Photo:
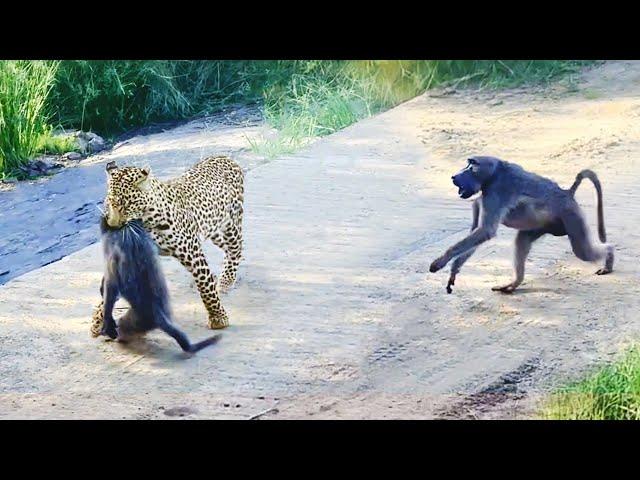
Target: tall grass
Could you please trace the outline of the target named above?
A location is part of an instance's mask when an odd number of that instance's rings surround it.
[[[315,137],[332,133],[363,118],[399,104],[433,87],[445,85],[465,86],[473,84],[482,88],[497,88],[532,83],[544,83],[564,74],[573,73],[589,62],[573,61],[466,61],[462,60],[378,61],[345,61],[303,62],[304,69],[295,69],[286,81],[271,86],[264,94],[264,110],[267,121],[280,131],[280,135],[252,142],[254,150],[272,156],[295,149]]]
[[[41,136],[47,131],[47,117],[45,113],[45,103],[56,73],[58,62],[40,61],[0,61],[0,177],[15,170],[24,162],[34,155],[38,148]]]
[[[184,118],[214,112],[226,105],[263,102],[267,119],[275,126],[304,137],[330,133],[379,110],[399,103],[431,87],[449,82],[468,83],[474,82],[482,86],[505,86],[530,81],[543,81],[574,70],[584,62],[558,61],[326,61],[311,60],[253,61],[147,61],[79,61],[62,61],[57,76],[50,103],[54,121],[64,126],[96,131],[104,135],[159,121]]]
[[[36,144],[36,151],[39,153],[60,155],[65,153],[74,151],[79,152],[80,150],[78,143],[72,136],[54,135],[52,130],[49,126],[39,138]]]
[[[248,104],[260,101],[265,88],[290,76],[290,71],[295,67],[291,62],[269,61],[153,61],[146,60],[107,61],[62,61],[50,102],[55,121],[62,126],[96,131],[105,136],[153,122],[187,118],[191,116],[212,113],[227,105],[237,103]]]
[[[640,420],[640,347],[636,346],[632,348],[618,361],[611,365],[603,367],[583,380],[571,384],[554,392],[543,407],[542,416],[547,419]]]
[[[6,172],[35,153],[38,147],[53,152],[62,148],[45,133],[48,118],[53,125],[74,129],[91,130],[108,137],[127,130],[154,122],[181,119],[213,113],[230,104],[261,104],[267,123],[279,131],[274,137],[251,139],[253,149],[271,157],[299,148],[313,138],[332,133],[359,120],[411,98],[434,86],[475,84],[482,87],[510,86],[528,82],[543,82],[576,70],[586,62],[566,61],[466,61],[462,60],[382,61],[331,61],[307,60],[229,61],[109,60],[103,61],[67,60],[58,62],[18,61],[0,62],[0,172]]]

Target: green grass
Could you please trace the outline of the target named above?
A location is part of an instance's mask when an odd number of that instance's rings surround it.
[[[543,418],[566,420],[570,419],[613,420],[640,420],[640,346],[635,346],[628,351],[616,362],[611,365],[603,367],[583,380],[571,384],[554,392],[544,405],[542,411]]]
[[[87,61],[77,60],[61,62],[50,103],[54,121],[63,127],[94,131],[104,136],[116,134],[131,128],[142,126],[154,122],[188,118],[192,116],[214,113],[224,106],[232,104],[249,104],[261,101],[263,92],[272,83],[288,78],[296,67],[296,62],[274,61],[132,61]]]
[[[463,85],[473,83],[485,87],[504,87],[532,81],[536,82],[547,81],[560,75],[575,72],[586,62],[560,61],[323,61],[314,60],[271,61],[65,61],[61,62],[50,101],[54,121],[65,127],[92,130],[106,136],[153,122],[185,118],[214,112],[227,105],[262,102],[268,122],[282,130],[286,126],[291,137],[311,137],[331,133],[381,109],[398,104],[433,86],[449,83]]]
[[[291,132],[287,130],[277,132],[270,136],[266,137],[263,135],[257,138],[245,137],[249,144],[251,151],[267,158],[274,158],[280,155],[292,153],[306,144],[310,140],[306,137],[300,136],[298,132]]]
[[[254,152],[275,156],[290,151],[292,146],[300,147],[315,137],[330,134],[359,120],[399,104],[437,86],[474,86],[482,88],[501,88],[533,83],[544,83],[559,78],[569,79],[584,66],[594,62],[570,61],[426,61],[358,61],[336,62],[307,62],[305,71],[295,71],[287,81],[274,84],[264,93],[264,111],[267,122],[282,132],[282,135],[269,139],[256,139],[252,145]]]
[[[45,133],[40,136],[36,145],[36,149],[37,153],[59,155],[69,152],[79,152],[80,150],[76,140],[72,136],[54,135],[50,129],[47,129]]]
[[[54,80],[58,62],[38,61],[0,61],[0,178],[13,174],[17,168],[37,153],[41,136],[47,132],[47,116],[45,112],[45,103]]]
[[[279,131],[274,137],[250,139],[253,150],[269,157],[296,150],[314,138],[333,133],[359,120],[396,105],[434,87],[445,85],[462,86],[473,85],[483,88],[497,88],[549,81],[559,77],[569,78],[589,61],[479,61],[475,60],[367,61],[273,60],[268,61],[136,60],[66,60],[60,62],[0,61],[0,175],[6,174],[39,151],[58,152],[68,147],[49,137],[49,124],[67,129],[91,130],[110,139],[123,131],[157,122],[182,119],[214,113],[227,105],[260,104],[267,123]]]
[[[587,99],[593,100],[599,98],[603,95],[601,93],[595,90],[591,89],[585,89],[583,92],[583,96]]]

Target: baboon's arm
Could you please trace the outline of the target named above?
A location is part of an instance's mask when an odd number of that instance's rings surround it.
[[[430,272],[435,272],[443,268],[452,258],[457,257],[476,247],[490,239],[496,235],[497,229],[503,216],[507,209],[501,203],[500,198],[493,196],[486,197],[482,196],[482,211],[479,226],[475,229],[466,237],[452,246],[440,257],[433,262],[430,267]]]
[[[452,293],[452,286],[455,285],[455,280],[457,275],[466,261],[473,255],[476,249],[472,248],[460,256],[456,257],[452,265],[449,279],[446,287],[447,293]],[[476,199],[473,203],[472,210],[472,225],[470,230],[472,232],[478,227],[480,211],[480,200]]]

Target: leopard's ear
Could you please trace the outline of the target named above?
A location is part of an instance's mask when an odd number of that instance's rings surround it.
[[[116,161],[112,161],[108,163],[107,162],[105,169],[107,173],[107,175],[111,175],[115,169],[116,170],[118,168],[115,162]]]
[[[139,181],[137,185],[139,189],[143,191],[147,191],[149,189],[151,169],[152,168],[148,165],[144,166],[146,167],[141,168],[141,172],[143,176],[141,180]]]

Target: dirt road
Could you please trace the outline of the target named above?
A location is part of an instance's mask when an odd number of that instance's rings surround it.
[[[245,258],[236,287],[222,298],[232,321],[218,346],[185,359],[169,338],[155,332],[145,341],[129,347],[88,337],[91,308],[96,301],[102,259],[95,244],[52,264],[21,276],[0,287],[0,418],[520,418],[532,415],[538,396],[557,383],[609,358],[639,334],[640,269],[638,265],[640,198],[636,185],[640,172],[640,62],[611,62],[585,73],[574,92],[557,85],[546,89],[520,89],[494,94],[465,91],[442,97],[422,96],[321,140],[301,152],[251,169],[247,174]],[[450,178],[468,155],[483,153],[513,160],[568,187],[581,168],[594,168],[603,181],[608,238],[617,245],[616,272],[603,278],[592,274],[597,267],[574,259],[567,238],[545,238],[536,243],[528,260],[525,284],[512,296],[495,293],[489,288],[510,278],[513,231],[503,228],[496,239],[481,248],[460,273],[453,295],[444,293],[447,272],[427,273],[430,262],[470,228],[470,202],[458,199]],[[162,259],[171,289],[176,320],[195,339],[207,336],[205,311],[187,274],[174,259]],[[595,226],[595,196],[591,185],[583,184],[577,196]],[[219,269],[221,254],[211,245],[208,250],[210,261]],[[148,153],[141,147],[136,164]]]

